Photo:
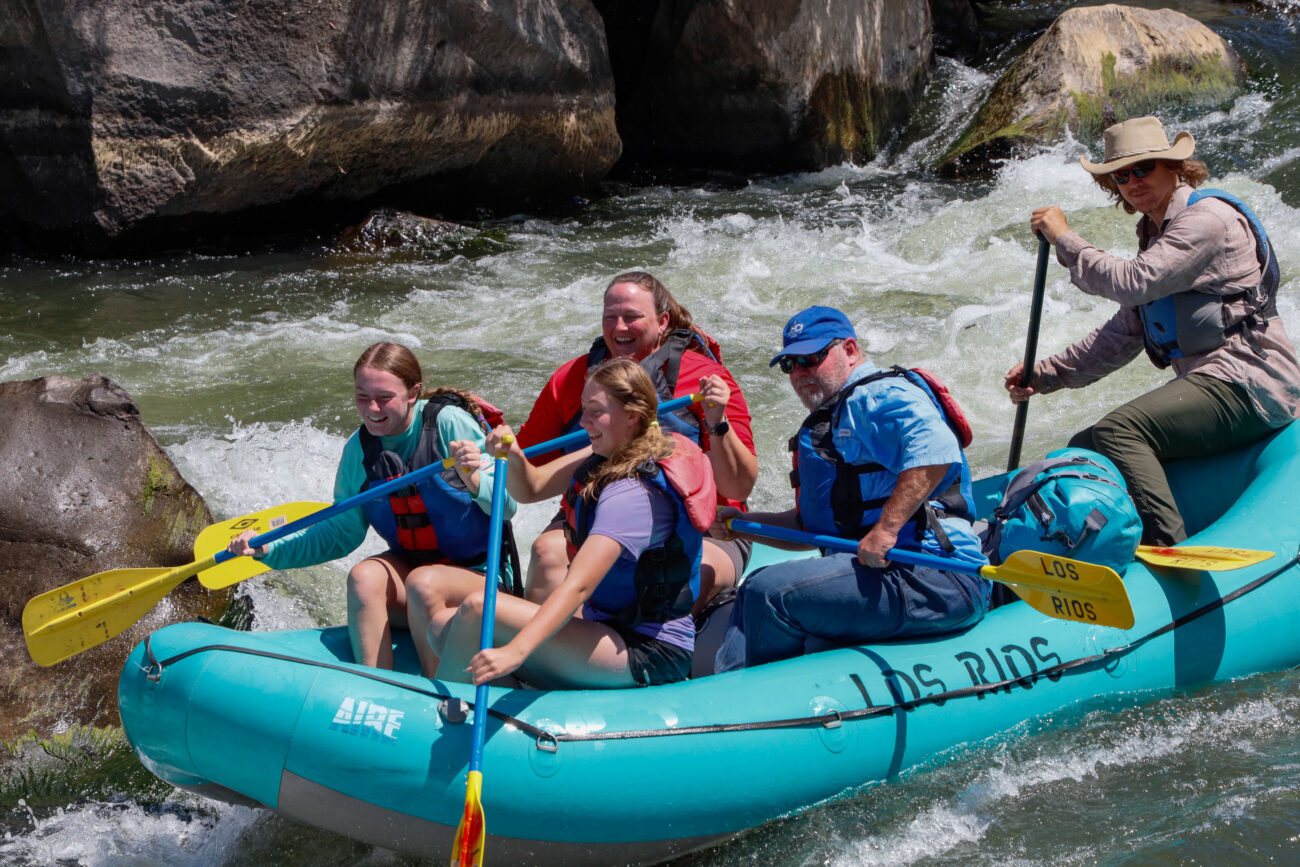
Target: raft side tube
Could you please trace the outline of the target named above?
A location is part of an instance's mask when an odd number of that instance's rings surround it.
[[[162,770],[161,779],[192,789],[211,782],[273,808],[277,807],[280,776],[303,698],[320,670],[288,661],[206,650],[164,665],[157,677],[148,675],[153,661],[164,661],[194,648],[227,643],[258,647],[280,654],[284,651],[267,640],[276,633],[240,633],[201,623],[183,623],[157,631],[129,657],[118,688],[124,728],[143,762],[147,753],[140,745],[149,744],[148,762]],[[141,676],[126,677],[134,668]],[[168,744],[161,752],[154,747]]]

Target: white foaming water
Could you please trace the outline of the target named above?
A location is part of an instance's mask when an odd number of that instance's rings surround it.
[[[930,798],[916,774],[910,774],[894,795],[906,799],[906,806],[894,805],[888,826],[843,847],[843,851],[822,863],[843,867],[910,864],[954,857],[961,852],[980,852],[992,863],[1092,863],[1097,849],[1080,850],[1078,858],[1018,858],[1006,850],[1006,839],[988,840],[1004,824],[1024,816],[1024,805],[1052,801],[1054,788],[1074,790],[1096,784],[1102,775],[1168,778],[1165,768],[1188,764],[1187,754],[1252,756],[1261,738],[1292,737],[1297,730],[1295,697],[1251,697],[1217,708],[1203,708],[1181,696],[1122,712],[1099,711],[1086,714],[1079,727],[1056,733],[1049,727],[1023,742],[1014,740],[992,748],[965,783]],[[1274,785],[1245,777],[1229,782],[1240,789],[1219,800],[1214,812],[1223,820],[1247,814],[1262,794],[1294,796],[1296,781]],[[1077,821],[1086,828],[1091,818],[1084,814],[1089,805],[1079,803]],[[888,796],[878,786],[863,798],[868,802]],[[1107,834],[1123,837],[1122,821]],[[1105,804],[1103,814],[1114,808]]]
[[[255,423],[246,427],[236,423],[229,434],[217,438],[197,436],[168,450],[183,475],[205,498],[220,520],[257,511],[279,503],[299,501],[333,503],[333,477],[345,439],[314,428],[310,419],[277,425]],[[352,560],[383,550],[383,543],[372,533],[352,557],[285,574],[273,586],[271,576],[249,579],[239,585],[239,591],[248,594],[254,602],[254,629],[302,628],[338,622],[347,618],[343,584]]]
[[[215,511],[234,514],[256,510],[283,499],[288,491],[298,500],[332,502],[333,472],[343,448],[344,439],[322,431],[308,418],[279,425],[256,423],[246,426],[236,422],[228,434],[217,438],[197,437],[170,449],[169,453],[189,481],[204,494]]]
[[[266,814],[249,808],[214,804],[195,810],[195,797],[177,794],[158,810],[147,811],[127,803],[93,803],[58,811],[45,818],[32,817],[32,830],[18,838],[8,834],[0,843],[0,856],[6,864],[36,867],[57,864],[72,864],[88,867],[197,867],[227,863],[231,852],[238,848],[240,836],[259,821],[266,821]]]

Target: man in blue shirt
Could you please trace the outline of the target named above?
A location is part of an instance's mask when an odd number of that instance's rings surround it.
[[[791,317],[783,332],[783,348],[770,362],[786,372],[796,393],[810,411],[794,440],[796,507],[783,512],[745,514],[748,520],[859,540],[857,555],[837,554],[777,564],[755,572],[742,584],[716,662],[717,672],[755,665],[830,647],[907,638],[965,628],[981,619],[990,602],[991,584],[971,574],[889,562],[886,555],[893,546],[917,550],[980,566],[987,564],[972,526],[971,479],[963,451],[939,404],[922,380],[899,369],[882,370],[873,365],[859,348],[853,326],[841,311],[815,305]],[[741,513],[723,508],[720,521]]]

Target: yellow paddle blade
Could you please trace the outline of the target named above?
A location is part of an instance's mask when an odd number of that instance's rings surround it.
[[[294,502],[276,506],[208,526],[197,537],[194,547],[195,559],[205,559],[227,549],[231,540],[250,530],[259,535],[329,507],[326,503]],[[271,568],[250,557],[234,557],[200,573],[200,582],[209,589],[222,589],[267,571]]]
[[[485,836],[485,821],[481,801],[481,773],[477,771],[470,771],[467,776],[466,799],[464,813],[455,835],[451,860],[452,867],[480,867],[483,863]]]
[[[146,614],[168,593],[188,576],[182,569],[119,569],[96,574],[32,598],[23,609],[23,626],[29,654],[37,664],[47,667],[84,651],[120,634]]]
[[[1152,565],[1168,568],[1204,571],[1229,571],[1265,561],[1273,557],[1275,552],[1268,551],[1209,546],[1188,546],[1166,547],[1139,545],[1136,557]]]
[[[1134,625],[1135,619],[1131,603],[1120,576],[1107,567],[1033,551],[1019,551],[1012,554],[999,566],[984,566],[980,572],[985,578],[1009,585],[1017,595],[1040,612],[1056,618],[1127,629]]]

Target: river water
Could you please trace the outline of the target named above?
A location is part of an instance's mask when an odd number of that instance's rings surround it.
[[[487,225],[505,239],[486,254],[340,256],[312,247],[235,255],[172,255],[137,261],[17,262],[0,269],[0,381],[101,372],[123,385],[182,472],[222,518],[290,500],[330,499],[333,466],[354,422],[349,371],[361,348],[391,338],[416,349],[429,382],[472,386],[520,421],[551,370],[584,348],[598,329],[600,293],[609,275],[635,267],[655,272],[719,341],[753,409],[762,475],[752,503],[773,509],[789,504],[784,443],[804,413],[782,377],[767,367],[788,314],[813,302],[848,311],[876,361],[930,367],[949,383],[970,416],[977,438],[969,453],[977,477],[1004,469],[1014,414],[1000,379],[1022,355],[1036,251],[1026,225],[1031,208],[1057,202],[1080,233],[1107,250],[1133,251],[1132,220],[1107,204],[1076,163],[1085,146],[1074,141],[1001,165],[989,179],[956,182],[938,179],[921,168],[948,143],[994,78],[986,71],[942,59],[923,105],[900,144],[871,164],[747,182],[627,189],[565,218],[511,217]],[[1295,862],[1300,839],[1300,675],[1282,671],[1199,689],[1092,705],[1022,725],[993,741],[968,744],[890,782],[763,826],[722,847],[682,859],[688,865],[1029,864]],[[160,805],[126,798],[77,798],[60,810],[7,806],[0,861],[16,864],[146,865],[380,865],[406,863],[396,855],[252,811],[177,793]],[[1220,4],[1196,1],[1181,6],[1230,39],[1253,71],[1244,93],[1222,106],[1165,115],[1172,129],[1190,129],[1217,185],[1245,198],[1265,220],[1283,267],[1281,315],[1293,337],[1300,337],[1300,32],[1297,3]],[[343,621],[346,561],[244,582],[256,606],[255,628],[289,628]],[[1086,390],[1053,395],[1033,403],[1023,459],[1034,460],[1105,411],[1163,380],[1141,360]],[[1109,316],[1113,307],[1077,292],[1052,262],[1039,357],[1060,348]],[[1066,4],[1020,4],[1003,28],[1039,25]],[[542,504],[521,510],[520,536],[530,539],[551,513]]]

